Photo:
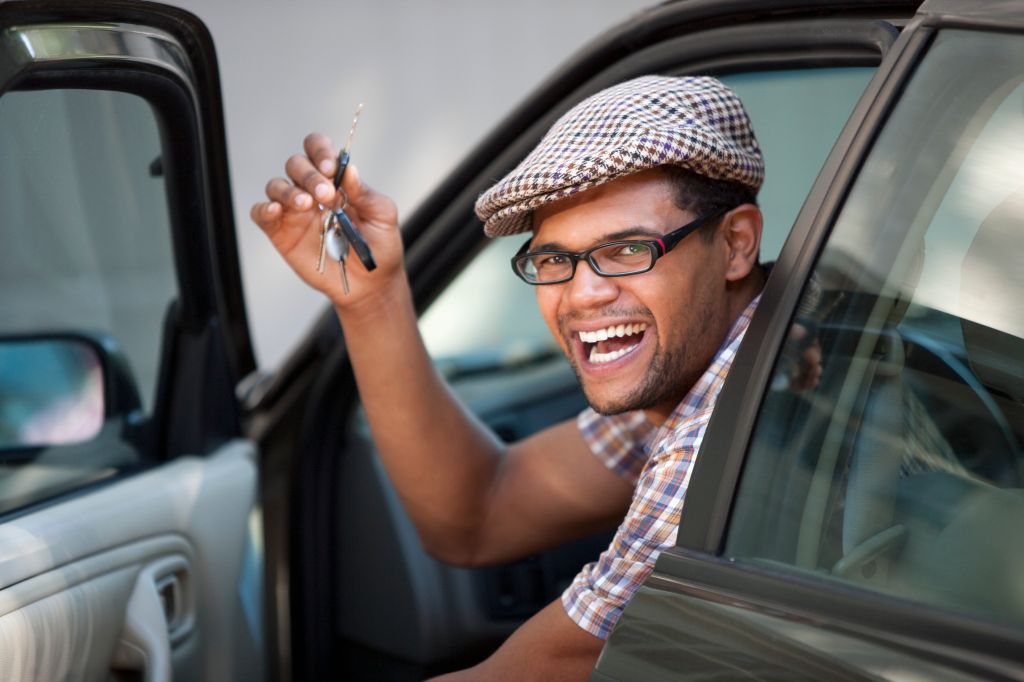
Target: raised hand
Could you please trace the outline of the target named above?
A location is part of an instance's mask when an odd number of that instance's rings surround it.
[[[402,277],[402,247],[395,204],[389,197],[374,190],[363,182],[355,165],[350,164],[342,180],[342,192],[336,192],[331,179],[336,169],[337,153],[328,137],[314,133],[304,138],[304,153],[291,156],[285,164],[286,178],[274,178],[268,182],[265,189],[268,201],[254,204],[250,214],[296,273],[309,285],[325,293],[340,311],[372,299]],[[372,250],[378,267],[368,273],[356,257],[347,259],[347,272],[350,288],[349,295],[344,293],[337,262],[328,262],[324,274],[317,271],[323,207],[340,207],[348,195],[345,211],[361,232]]]

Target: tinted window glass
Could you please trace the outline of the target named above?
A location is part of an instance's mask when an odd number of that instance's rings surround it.
[[[997,34],[941,33],[905,92],[871,153],[808,284],[759,417],[727,539],[727,552],[731,557],[785,563],[807,571],[947,608],[1024,625],[1024,541],[1019,531],[1024,521],[1024,280],[1024,87],[1019,65],[1024,57],[1024,40]],[[816,386],[808,389],[798,377],[816,366],[822,373]]]
[[[104,332],[120,344],[127,356],[144,401],[151,402],[156,381],[163,317],[177,290],[171,245],[168,207],[160,164],[161,147],[156,118],[150,105],[140,97],[126,93],[88,90],[48,90],[5,93],[0,100],[0,193],[3,247],[0,251],[0,334],[75,331]]]
[[[837,68],[776,71],[729,75],[721,79],[740,96],[751,119],[765,159],[766,176],[758,198],[764,217],[761,254],[763,260],[775,260],[817,175],[868,82],[875,72],[873,67],[837,67]]]
[[[88,90],[7,91],[0,99],[0,240],[0,477],[0,513],[111,475],[139,461],[135,436],[146,419],[140,410],[153,403],[161,351],[163,317],[177,290],[161,155],[161,141],[154,109],[141,97],[119,92]]]

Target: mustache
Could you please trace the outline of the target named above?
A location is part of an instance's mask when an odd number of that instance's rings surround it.
[[[640,317],[649,319],[653,317],[649,309],[644,306],[639,306],[627,308],[610,306],[596,311],[571,311],[557,316],[557,323],[560,330],[565,333],[569,324],[576,322],[585,322],[589,320],[597,319],[623,317]]]

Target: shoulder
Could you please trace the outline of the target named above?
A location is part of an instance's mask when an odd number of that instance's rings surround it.
[[[696,454],[701,444],[714,408],[714,403],[702,407],[678,420],[668,428],[663,430],[659,437],[652,445],[652,454],[651,461],[652,465],[666,464],[683,460],[691,460]]]

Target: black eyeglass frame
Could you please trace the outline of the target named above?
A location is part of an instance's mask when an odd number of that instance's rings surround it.
[[[657,239],[645,239],[619,240],[601,243],[581,252],[574,252],[551,250],[528,252],[528,248],[532,239],[528,240],[512,258],[510,262],[514,273],[526,283],[535,286],[564,283],[573,279],[579,261],[586,260],[595,273],[603,277],[619,277],[635,275],[650,271],[661,257],[668,253],[686,237],[711,220],[721,216],[732,208],[721,208],[699,217],[679,228],[668,233]],[[649,266],[641,270],[618,273],[604,273],[592,257],[592,252],[614,245],[642,244],[648,247],[654,255]],[[549,281],[530,281],[523,273],[517,265],[521,260],[538,255],[558,255],[568,257],[571,263],[571,269],[567,277]]]

